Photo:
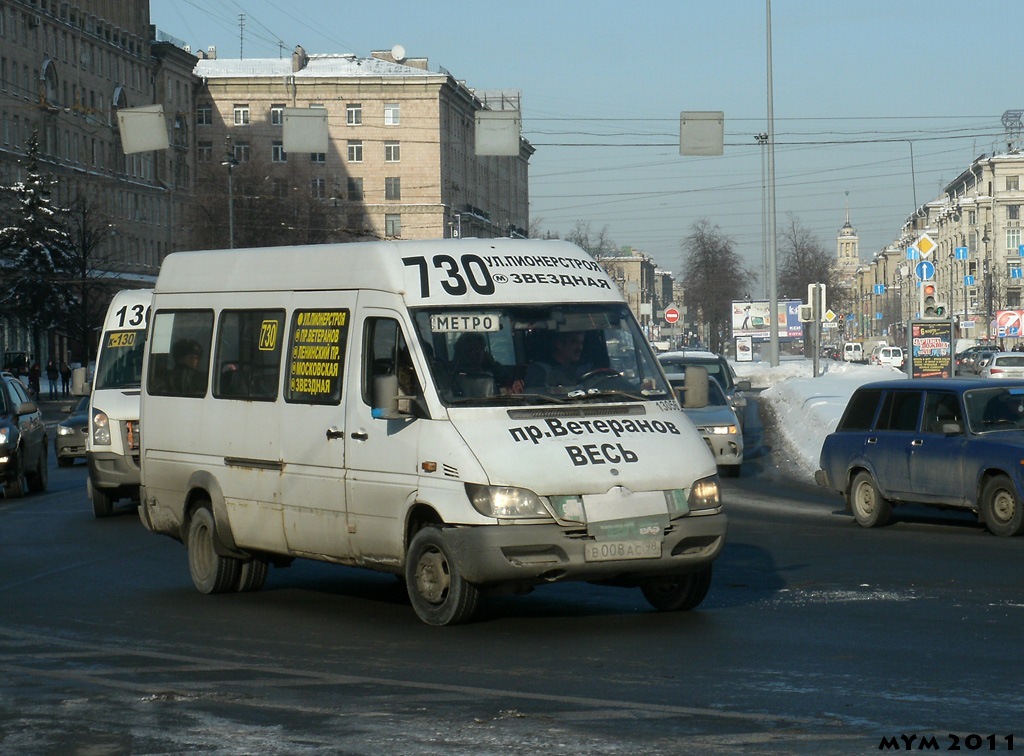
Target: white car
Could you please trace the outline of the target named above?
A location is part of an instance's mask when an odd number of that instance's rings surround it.
[[[1019,379],[1024,378],[1024,353],[1016,352],[997,352],[989,356],[987,360],[983,362],[979,373],[981,377],[1000,379]]]
[[[669,380],[672,386],[680,395],[680,402],[684,412],[704,439],[712,452],[721,475],[729,477],[739,477],[744,453],[742,428],[736,412],[728,401],[720,385],[714,380],[708,380],[708,405],[698,408],[686,407],[681,393],[686,380],[677,375],[670,375]]]
[[[895,346],[878,347],[872,352],[871,359],[871,363],[898,369],[902,369],[905,364],[905,356],[901,347]]]

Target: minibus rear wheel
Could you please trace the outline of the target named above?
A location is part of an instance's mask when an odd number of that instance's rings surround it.
[[[237,559],[219,555],[215,549],[216,525],[207,501],[195,509],[189,524],[187,547],[189,566],[192,579],[196,589],[205,594],[218,593],[235,590],[239,583],[241,562]]]
[[[439,626],[462,623],[469,620],[476,610],[479,598],[479,589],[464,578],[459,569],[443,529],[435,526],[427,526],[418,531],[410,542],[405,565],[405,576],[409,598],[416,613],[427,624]]]
[[[660,611],[677,611],[693,609],[703,601],[709,590],[712,577],[712,566],[708,565],[700,570],[676,576],[650,579],[641,586],[642,594],[654,608]]]

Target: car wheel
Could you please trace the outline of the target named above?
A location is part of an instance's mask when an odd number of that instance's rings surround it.
[[[406,558],[405,573],[407,590],[413,609],[423,622],[438,626],[462,623],[470,619],[478,606],[479,590],[464,578],[459,569],[450,545],[442,529],[435,526],[426,526],[414,535],[410,543]]]
[[[712,577],[712,565],[708,566],[698,571],[671,577],[651,579],[642,584],[641,591],[649,603],[658,611],[679,611],[693,609],[702,603],[709,590]]]
[[[4,484],[4,497],[10,499],[19,498],[25,495],[25,488],[24,479],[20,474],[15,477],[8,479]]]
[[[48,463],[46,451],[48,447],[44,445],[43,449],[40,453],[36,465],[36,469],[31,473],[27,474],[27,481],[29,492],[45,492],[48,485]]]
[[[857,523],[866,528],[879,527],[886,525],[891,518],[892,506],[890,502],[882,497],[874,480],[870,473],[862,471],[856,474],[848,492],[848,503]]]
[[[1003,474],[989,478],[983,489],[980,507],[987,528],[996,536],[1017,536],[1024,528],[1024,509],[1011,479]]]
[[[109,517],[113,511],[114,499],[112,495],[105,490],[92,486],[91,489],[91,495],[93,511],[96,518],[102,518]]]
[[[240,563],[239,578],[237,588],[239,592],[259,591],[265,583],[269,572],[269,564],[267,560],[254,557]]]
[[[215,549],[216,526],[211,510],[206,505],[200,505],[193,513],[189,526],[187,541],[188,560],[191,576],[195,587],[202,593],[207,594],[220,593],[234,590],[239,584],[240,560],[219,555]]]

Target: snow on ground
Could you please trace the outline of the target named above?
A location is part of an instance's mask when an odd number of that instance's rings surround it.
[[[782,355],[778,366],[773,368],[768,362],[731,362],[739,379],[750,381],[753,388],[764,388],[760,393],[762,418],[766,426],[770,426],[784,448],[773,450],[788,459],[790,471],[802,480],[812,482],[825,436],[834,430],[854,390],[864,383],[907,376],[901,371],[886,367],[854,364],[824,359],[819,361],[819,377],[813,377],[813,364],[811,359]]]

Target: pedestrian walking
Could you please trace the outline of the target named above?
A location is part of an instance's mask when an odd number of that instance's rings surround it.
[[[31,367],[28,374],[29,386],[29,392],[32,399],[36,401],[39,401],[40,389],[41,369],[38,362],[34,362]]]

